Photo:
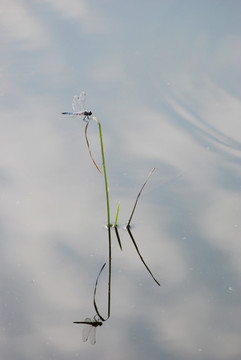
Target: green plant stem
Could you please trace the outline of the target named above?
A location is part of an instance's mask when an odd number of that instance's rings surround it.
[[[103,165],[104,174],[105,186],[106,193],[107,211],[107,226],[109,227],[111,226],[110,221],[110,214],[109,197],[109,191],[108,187],[107,176],[105,160],[104,150],[103,141],[101,124],[97,118],[95,117],[92,118],[97,122],[97,123],[99,127],[99,133],[101,146],[101,150]]]

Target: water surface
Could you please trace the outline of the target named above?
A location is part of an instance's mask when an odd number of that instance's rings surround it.
[[[240,1],[152,1],[147,3],[135,1],[125,4],[121,1],[22,1],[3,2],[1,14],[2,53],[1,72],[1,164],[0,173],[1,195],[1,255],[0,350],[2,359],[97,359],[164,359],[171,360],[222,359],[239,360],[241,353],[240,221],[241,159],[240,86],[241,76],[240,17]],[[71,111],[72,98],[83,90],[87,92],[87,105],[102,123],[110,193],[111,217],[114,221],[117,202],[121,202],[119,220],[120,225],[126,225],[139,190],[152,167],[157,166],[141,196],[133,218],[133,235],[146,262],[162,285],[155,284],[139,259],[127,232],[121,228],[122,253],[112,231],[112,288],[111,317],[98,331],[95,347],[81,341],[82,327],[72,323],[95,315],[92,300],[96,277],[102,265],[108,258],[108,239],[106,229],[106,209],[103,177],[98,173],[90,160],[84,137],[84,122],[60,115],[64,111]],[[101,312],[106,315],[107,271],[99,281],[98,302]],[[97,126],[93,123],[89,127],[89,138],[95,158],[101,167]]]

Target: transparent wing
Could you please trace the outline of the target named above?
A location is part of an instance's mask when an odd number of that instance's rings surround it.
[[[92,325],[85,324],[82,332],[82,338],[83,342],[86,342],[88,339],[92,329],[93,328]]]
[[[91,325],[91,329],[89,335],[89,339],[91,344],[94,345],[96,342],[96,327],[92,326]]]
[[[85,103],[86,93],[83,91],[82,91],[79,96],[74,96],[72,104],[72,109],[73,107],[74,112],[81,112],[85,110]]]
[[[78,112],[82,110],[79,108],[79,98],[78,96],[74,96],[72,104],[72,107],[74,112]]]
[[[92,323],[92,320],[89,318],[85,318],[86,319],[83,321],[88,322]]]
[[[82,331],[82,339],[85,343],[88,339],[92,328],[92,325],[90,324],[85,324]],[[90,322],[91,324],[91,320],[90,318],[86,318],[85,320],[86,322]]]

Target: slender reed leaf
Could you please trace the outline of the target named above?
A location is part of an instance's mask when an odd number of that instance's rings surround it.
[[[120,203],[119,201],[118,204],[117,209],[116,216],[114,224],[114,227],[116,235],[118,242],[119,245],[121,250],[122,250],[122,247],[120,238],[117,226],[118,217],[119,213]]]
[[[87,131],[88,127],[90,121],[89,120],[86,124],[85,129],[85,137],[86,141],[90,156],[97,170],[101,173],[101,172],[93,157],[91,152],[89,143],[87,135]]]
[[[141,189],[137,196],[132,212],[127,225],[127,229],[129,227],[134,213],[138,200],[142,192],[142,191],[146,184],[148,180],[154,171],[155,169],[155,167],[153,167],[151,171],[149,173],[142,187],[141,188]]]
[[[118,218],[120,205],[120,202],[118,202],[117,210],[116,215],[115,222],[114,223],[114,227],[118,226],[117,225]]]

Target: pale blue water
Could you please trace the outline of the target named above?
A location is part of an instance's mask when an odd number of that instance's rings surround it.
[[[241,102],[240,98],[241,68],[241,1],[154,1],[149,2],[97,1],[22,1],[3,2],[0,15],[2,55],[1,66],[1,161],[0,176],[1,192],[0,355],[3,360],[58,359],[158,359],[173,360],[219,359],[239,360],[241,356],[240,216],[241,166]],[[162,287],[157,286],[142,264],[126,231],[120,227],[122,253],[112,231],[112,274],[111,317],[97,331],[97,343],[93,346],[81,340],[82,326],[71,323],[95,316],[92,299],[96,277],[103,263],[108,260],[108,245],[104,181],[91,162],[84,136],[84,124],[79,118],[73,119],[60,114],[71,109],[72,98],[83,90],[87,93],[86,106],[102,123],[109,184],[112,222],[120,200],[119,224],[127,224],[136,197],[149,171],[156,167],[139,200],[133,219],[133,235],[146,262]],[[103,315],[107,312],[107,271],[103,271],[97,290],[98,307]],[[101,168],[101,160],[97,126],[93,121],[88,130],[92,153]]]

